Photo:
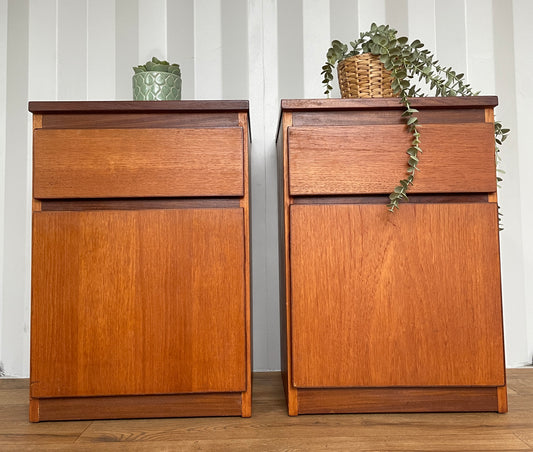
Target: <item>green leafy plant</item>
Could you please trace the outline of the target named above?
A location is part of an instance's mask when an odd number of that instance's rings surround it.
[[[134,73],[147,72],[153,71],[162,72],[167,72],[172,73],[178,76],[181,76],[180,66],[177,64],[171,64],[167,61],[162,61],[154,57],[149,61],[143,65],[140,65],[136,67],[133,67]]]
[[[464,74],[458,74],[452,68],[441,65],[432,53],[417,39],[409,43],[407,37],[397,37],[398,32],[387,25],[377,25],[373,23],[369,31],[360,33],[359,38],[347,45],[337,40],[333,40],[326,56],[327,60],[322,70],[324,88],[327,95],[332,91],[333,71],[336,64],[349,57],[365,53],[370,53],[377,56],[392,76],[392,90],[399,98],[405,109],[402,116],[412,137],[411,144],[407,150],[408,158],[407,174],[389,196],[390,201],[387,206],[391,212],[399,208],[400,201],[409,199],[406,193],[413,183],[422,151],[420,144],[420,134],[418,128],[418,111],[411,106],[411,98],[425,96],[422,89],[425,84],[435,96],[468,96],[479,95],[464,80]],[[500,122],[495,121],[496,162],[500,161],[500,149],[509,132]],[[417,86],[418,81],[423,85]]]

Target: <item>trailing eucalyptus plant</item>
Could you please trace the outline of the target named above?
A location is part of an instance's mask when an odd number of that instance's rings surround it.
[[[418,110],[412,107],[410,98],[425,96],[421,87],[417,86],[416,82],[424,82],[435,96],[468,96],[479,95],[464,80],[464,74],[458,74],[450,67],[443,67],[432,53],[417,39],[408,44],[408,37],[397,37],[397,31],[387,25],[377,25],[373,23],[369,31],[360,33],[360,37],[349,44],[351,48],[339,41],[334,40],[327,52],[327,61],[322,68],[323,82],[325,86],[325,94],[329,95],[332,89],[333,69],[337,63],[349,57],[365,53],[370,53],[379,57],[384,66],[392,75],[392,90],[399,98],[405,109],[402,115],[412,136],[411,146],[407,149],[408,159],[408,165],[406,177],[400,180],[399,184],[389,196],[390,201],[387,206],[391,212],[399,208],[400,201],[408,199],[406,192],[413,183],[422,150],[420,146],[420,134],[418,128]],[[509,133],[509,129],[504,128],[500,122],[495,121],[495,140],[496,162],[500,161],[499,153],[501,145]]]
[[[171,64],[167,61],[162,61],[155,57],[153,57],[151,61],[149,61],[143,65],[140,65],[136,67],[133,67],[134,73],[147,72],[153,71],[162,72],[167,72],[172,73],[178,76],[181,76],[180,66],[177,64]]]

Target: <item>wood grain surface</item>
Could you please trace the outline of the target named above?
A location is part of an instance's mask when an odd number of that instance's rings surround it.
[[[375,109],[359,110],[339,110],[327,111],[327,115],[322,111],[299,111],[292,113],[293,121],[293,126],[321,126],[330,125],[340,126],[363,125],[392,124],[405,125],[405,118],[401,116],[402,112],[396,109],[379,110]],[[465,108],[432,108],[420,109],[417,115],[420,124],[441,123],[474,123],[485,122],[485,111],[482,107],[463,109]]]
[[[196,393],[117,396],[89,397],[41,398],[30,400],[30,412],[35,411],[34,415],[30,420],[49,421],[115,419],[164,418],[169,417],[229,416],[242,416],[243,408],[241,392],[215,392],[213,393]]]
[[[244,192],[243,170],[243,127],[196,129],[40,129],[34,130],[34,199],[56,198],[171,197],[196,196],[242,196]]]
[[[310,389],[298,389],[298,414],[325,414],[332,413],[336,414],[351,413],[444,412],[474,412],[478,411],[507,412],[507,407],[503,410],[499,410],[498,395],[498,388],[505,390],[505,386],[501,387],[455,387],[444,386],[440,387],[399,387],[377,388],[373,387]]]
[[[225,417],[97,421],[45,422],[31,425],[27,420],[28,403],[27,396],[29,383],[27,379],[0,379],[0,448],[3,452],[38,451],[147,451],[165,450],[188,451],[317,451],[393,451],[402,452],[425,451],[452,451],[461,452],[484,451],[533,451],[533,367],[507,370],[509,393],[509,412],[504,415],[493,413],[434,413],[307,415],[295,417],[288,416],[279,372],[253,373],[253,417],[248,419]]]
[[[66,212],[35,212],[33,219],[32,324],[31,351],[31,397],[91,396],[245,391],[247,387],[246,372],[246,350],[243,210],[239,208],[213,209]]]
[[[505,384],[496,204],[428,204],[403,205],[399,213],[392,215],[380,205],[294,205],[290,209],[291,303],[292,353],[293,386],[302,388],[369,386],[501,386]]]
[[[289,176],[290,195],[369,194],[390,193],[406,175],[408,156],[406,152],[412,140],[404,125],[373,125],[375,126],[293,127],[288,128]],[[409,193],[437,193],[492,192],[496,190],[493,125],[488,123],[467,124],[432,124],[420,125],[421,142],[420,169],[416,174],[414,185],[409,188]]]
[[[219,127],[233,127],[238,126],[238,114],[231,112],[218,113],[214,112],[205,112],[179,113],[163,111],[149,114],[136,112],[123,113],[119,112],[112,114],[108,112],[64,112],[44,115],[42,127],[49,129],[83,129],[88,128],[92,129],[111,128],[170,128]]]

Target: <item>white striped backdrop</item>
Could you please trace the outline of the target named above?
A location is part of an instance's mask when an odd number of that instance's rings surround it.
[[[31,126],[27,100],[131,100],[131,67],[158,55],[182,66],[184,99],[250,99],[252,138],[253,349],[255,370],[279,370],[279,328],[275,135],[281,98],[323,98],[320,73],[326,51],[332,38],[349,41],[373,22],[388,23],[412,39],[419,38],[438,55],[441,62],[463,72],[476,90],[500,96],[496,116],[512,128],[512,138],[506,143],[504,157],[505,180],[500,195],[506,229],[501,234],[506,355],[509,367],[531,363],[533,348],[533,216],[528,200],[529,180],[533,180],[533,153],[529,148],[533,140],[533,91],[530,25],[533,21],[533,1],[525,0],[0,0],[0,360],[6,375],[25,376],[29,374],[31,155]]]

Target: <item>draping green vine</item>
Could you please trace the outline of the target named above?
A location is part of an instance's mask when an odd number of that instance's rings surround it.
[[[346,58],[364,53],[370,53],[377,56],[392,76],[392,90],[399,98],[405,108],[402,116],[412,137],[411,145],[406,151],[408,155],[406,176],[402,179],[389,196],[390,201],[387,206],[391,212],[399,208],[399,203],[403,200],[408,200],[407,191],[414,181],[422,151],[420,144],[420,133],[418,129],[418,110],[412,107],[410,99],[414,97],[424,97],[422,86],[418,86],[417,82],[423,82],[435,96],[474,96],[480,94],[471,89],[470,85],[464,82],[464,74],[458,74],[450,67],[442,66],[432,53],[417,39],[409,43],[407,37],[397,37],[397,31],[387,25],[377,25],[373,23],[369,31],[361,33],[358,39],[350,43],[351,50],[340,41],[334,40],[327,52],[327,60],[322,69],[323,81],[326,95],[332,90],[333,72],[335,65]],[[503,141],[508,137],[509,129],[503,127],[499,121],[494,122],[496,162],[500,162],[499,154]]]

